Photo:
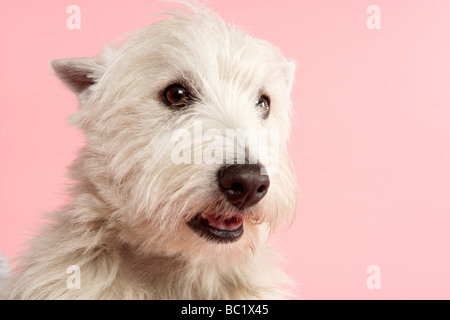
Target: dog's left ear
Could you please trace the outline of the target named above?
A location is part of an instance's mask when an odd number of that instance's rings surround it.
[[[285,72],[288,90],[289,95],[291,92],[294,80],[296,68],[296,63],[294,60],[288,59],[286,65]]]
[[[95,83],[104,72],[104,66],[102,62],[99,58],[73,58],[69,59],[57,59],[50,61],[49,65],[54,74],[70,89],[78,95]]]

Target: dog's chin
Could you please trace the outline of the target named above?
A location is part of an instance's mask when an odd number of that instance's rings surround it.
[[[187,222],[188,226],[201,237],[205,238],[205,239],[219,243],[229,243],[234,242],[240,239],[244,232],[243,216],[241,214],[237,213],[231,217],[226,219],[222,219],[211,215],[205,215],[199,212],[194,218]]]

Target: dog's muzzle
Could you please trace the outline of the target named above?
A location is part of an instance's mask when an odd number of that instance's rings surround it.
[[[231,206],[235,208],[235,214],[225,219],[217,217],[213,214],[209,215],[204,213],[199,213],[187,223],[192,229],[200,235],[210,240],[214,240],[218,242],[230,242],[237,241],[242,235],[244,231],[244,227],[243,223],[244,217],[244,209],[248,208],[255,205],[267,194],[270,184],[269,176],[265,174],[265,169],[262,165],[256,164],[239,164],[235,165],[229,165],[220,169],[217,174],[219,187],[226,200]]]

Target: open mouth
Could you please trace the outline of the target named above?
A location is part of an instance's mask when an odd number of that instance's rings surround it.
[[[223,243],[226,242],[233,242],[239,239],[242,235],[244,231],[243,228],[243,219],[242,215],[238,214],[228,219],[223,220],[216,217],[210,216],[206,216],[199,213],[194,218],[187,222],[188,226],[192,228],[195,232],[206,239],[215,241]]]

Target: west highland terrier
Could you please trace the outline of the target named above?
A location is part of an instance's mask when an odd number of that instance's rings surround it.
[[[275,255],[267,244],[268,235],[282,222],[290,223],[295,213],[297,191],[287,151],[292,109],[290,94],[296,64],[284,58],[278,49],[268,42],[254,38],[226,23],[212,11],[193,3],[190,10],[174,10],[170,17],[133,33],[120,48],[107,47],[98,57],[53,60],[50,65],[53,71],[79,98],[80,108],[69,120],[85,132],[86,144],[70,169],[72,199],[70,205],[50,215],[52,221],[30,243],[7,286],[6,297],[12,299],[271,299],[286,298],[288,278],[276,265]]]

